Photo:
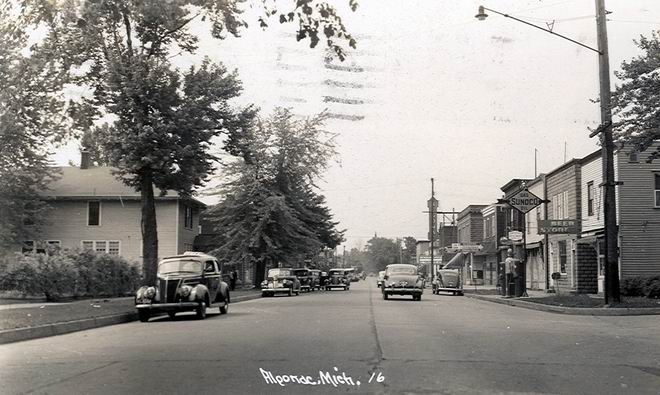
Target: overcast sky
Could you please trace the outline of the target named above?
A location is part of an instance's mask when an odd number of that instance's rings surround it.
[[[534,177],[534,148],[538,149],[538,172],[546,172],[562,164],[565,158],[582,157],[599,148],[587,129],[599,125],[599,107],[590,100],[598,98],[598,56],[594,52],[507,18],[492,14],[483,23],[474,18],[479,4],[543,26],[554,21],[554,31],[596,48],[595,0],[492,0],[488,2],[461,0],[360,0],[359,10],[352,14],[345,6],[349,0],[333,0],[341,9],[347,26],[358,39],[358,50],[343,63],[327,60],[325,48],[308,49],[308,44],[295,42],[293,25],[279,26],[276,19],[265,33],[254,24],[240,38],[221,41],[204,38],[199,56],[175,59],[180,66],[197,63],[203,54],[238,69],[245,88],[241,103],[256,103],[266,114],[276,106],[288,106],[302,116],[328,109],[333,115],[326,128],[338,134],[339,156],[321,184],[336,219],[347,232],[346,249],[363,245],[371,236],[427,238],[426,200],[430,197],[430,179],[435,177],[436,195],[442,210],[461,209],[470,204],[490,204],[502,195],[499,188],[513,178]],[[632,40],[660,28],[660,2],[656,0],[605,0],[609,14],[608,28],[612,71],[639,52]],[[54,158],[59,164],[78,157],[73,145],[59,151]],[[207,29],[200,24],[194,28],[202,35]],[[201,197],[210,204],[214,198]]]

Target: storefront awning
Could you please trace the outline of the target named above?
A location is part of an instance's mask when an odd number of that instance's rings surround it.
[[[526,249],[536,249],[541,247],[541,242],[535,242],[533,243],[527,243],[526,245]]]
[[[451,269],[462,268],[464,265],[464,254],[460,253],[458,253],[446,264],[443,267],[443,269]]]

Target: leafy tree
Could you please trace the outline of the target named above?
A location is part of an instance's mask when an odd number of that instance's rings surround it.
[[[29,46],[25,26],[25,19],[19,15],[14,3],[9,2],[0,7],[0,231],[0,251],[12,248],[17,243],[34,237],[43,223],[48,206],[40,198],[40,194],[57,174],[48,165],[48,148],[64,139],[67,135],[64,108],[65,103],[60,93],[63,79],[61,70],[50,63],[55,49],[47,44]]]
[[[23,12],[34,25],[45,25],[49,28],[45,41],[57,49],[60,57],[50,63],[69,73],[67,81],[91,87],[94,97],[72,105],[70,109],[79,130],[89,130],[91,121],[112,114],[116,119],[104,132],[103,145],[108,151],[108,161],[118,168],[117,176],[142,194],[142,211],[143,268],[145,282],[151,282],[155,278],[158,244],[154,197],[154,186],[162,191],[173,189],[184,195],[203,183],[215,159],[209,152],[210,139],[222,133],[230,135],[228,149],[236,149],[234,134],[240,134],[244,125],[254,113],[250,108],[238,114],[226,102],[240,93],[240,86],[234,73],[230,73],[222,66],[205,62],[201,67],[182,72],[173,68],[169,61],[172,53],[195,53],[199,38],[188,30],[194,20],[210,20],[213,37],[222,38],[229,34],[237,36],[241,28],[248,25],[241,18],[240,0],[106,0],[96,1],[74,0],[61,1],[39,0],[23,0]],[[309,38],[312,47],[318,43],[321,31],[327,38],[327,44],[343,59],[343,52],[336,39],[347,41],[350,46],[355,46],[355,41],[346,31],[334,8],[321,1],[311,0],[296,0],[294,7],[280,22],[299,22],[298,40]],[[267,26],[266,17],[276,15],[277,10],[264,6],[268,15],[260,19],[261,27]],[[357,4],[352,0],[348,2],[354,10]]]
[[[615,70],[615,74],[623,83],[615,89],[612,100],[613,106],[613,113],[619,118],[614,127],[619,141],[630,144],[638,150],[643,151],[650,147],[654,141],[660,139],[660,31],[654,31],[650,38],[642,36],[634,43],[642,50],[642,54],[627,62],[623,61],[620,72]],[[660,148],[651,154],[649,161],[660,157]]]
[[[404,237],[403,242],[403,253],[402,251],[403,259],[403,263],[410,264],[415,264],[414,260],[416,256],[416,245],[417,241],[414,237],[408,236],[409,237]]]
[[[268,264],[282,263],[294,265],[319,254],[323,248],[333,248],[343,241],[343,231],[338,231],[323,197],[313,191],[315,181],[327,167],[330,159],[335,153],[331,136],[321,128],[325,119],[324,114],[303,121],[295,119],[288,109],[277,109],[268,119],[254,123],[250,133],[243,134],[243,140],[236,143],[237,160],[225,167],[224,174],[232,176],[225,180],[220,190],[224,199],[208,211],[209,220],[214,223],[217,233],[224,235],[217,240],[219,247],[214,253],[225,260],[257,263],[257,281]]]
[[[393,240],[386,238],[375,236],[367,242],[366,248],[367,258],[374,264],[376,271],[383,271],[387,265],[398,263],[400,256],[400,252],[398,244]]]

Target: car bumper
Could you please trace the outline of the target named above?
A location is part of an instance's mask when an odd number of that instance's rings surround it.
[[[331,288],[343,288],[349,286],[349,284],[328,284],[324,287]]]
[[[441,287],[439,288],[435,287],[436,291],[447,292],[463,292],[463,289],[461,288]]]
[[[285,293],[292,292],[294,291],[290,288],[263,288],[262,291],[262,293]]]
[[[188,310],[195,309],[199,304],[199,302],[195,302],[187,301],[188,302],[168,303],[164,303],[142,304],[137,304],[136,307],[138,310],[145,309],[153,311],[161,310],[162,311],[167,311]]]
[[[422,294],[424,289],[420,288],[402,288],[386,287],[384,288],[383,289],[383,293],[390,294],[402,295],[417,294]]]

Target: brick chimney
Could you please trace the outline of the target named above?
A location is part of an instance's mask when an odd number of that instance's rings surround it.
[[[83,169],[88,169],[90,166],[90,153],[87,151],[81,151],[81,159],[80,168]]]

